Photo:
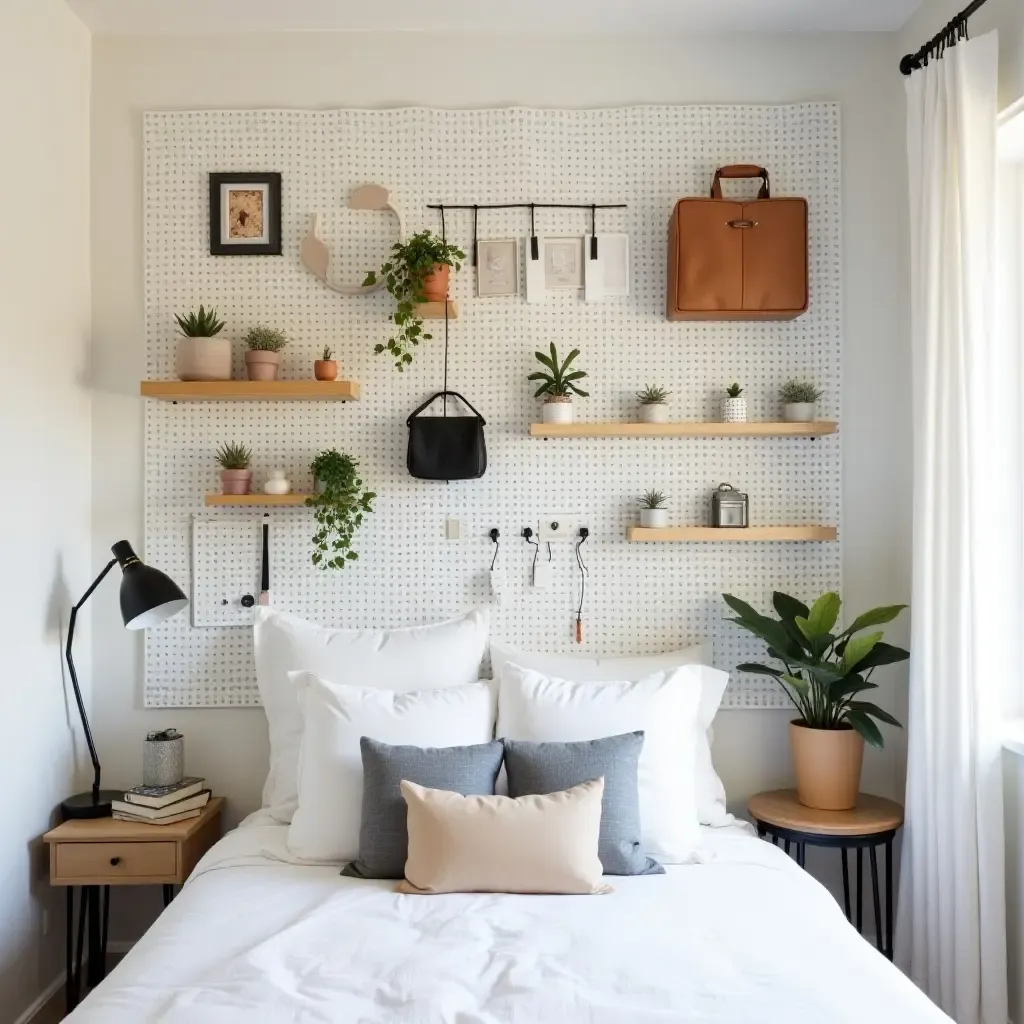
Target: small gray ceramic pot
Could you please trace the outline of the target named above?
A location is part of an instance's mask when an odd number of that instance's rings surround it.
[[[144,743],[143,774],[143,785],[160,787],[177,785],[184,778],[184,738],[180,735],[171,739],[147,739]]]

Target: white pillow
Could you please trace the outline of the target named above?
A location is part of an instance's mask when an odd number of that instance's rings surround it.
[[[390,744],[408,744],[423,747],[461,746],[490,742],[494,726],[494,697],[492,687],[486,683],[404,692],[333,683],[308,672],[292,672],[290,676],[303,711],[305,725],[298,771],[298,803],[287,836],[288,849],[297,857],[314,862],[352,861],[358,856],[363,784],[360,737],[365,736]]]
[[[441,688],[476,682],[486,649],[489,624],[489,610],[480,609],[455,619],[429,625],[391,630],[326,628],[280,611],[263,607],[257,609],[254,631],[254,649],[258,689],[268,722],[271,766],[263,789],[263,805],[278,822],[290,823],[297,801],[297,775],[303,718],[289,673],[301,670],[313,672],[340,683],[398,691]]]
[[[639,680],[659,671],[669,671],[685,665],[695,665],[701,670],[694,676],[688,676],[686,680],[700,683],[701,694],[698,714],[695,753],[698,816],[702,824],[716,826],[730,824],[735,820],[727,813],[725,788],[714,769],[711,752],[711,725],[721,703],[729,678],[728,673],[709,667],[711,645],[704,643],[676,651],[655,655],[594,659],[569,655],[555,655],[518,651],[493,640],[489,648],[494,679],[500,679],[505,666],[511,663],[549,675],[577,682],[590,682],[614,680]]]
[[[638,766],[639,800],[644,851],[667,864],[688,861],[700,838],[696,801],[694,741],[700,689],[696,683],[686,684],[692,666],[658,673],[638,681],[576,682],[551,677],[507,663],[499,683],[498,737],[536,742],[589,740],[643,729],[645,736]]]

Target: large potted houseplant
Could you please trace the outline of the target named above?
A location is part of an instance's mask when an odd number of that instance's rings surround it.
[[[358,559],[358,554],[351,548],[354,534],[363,521],[364,515],[373,511],[372,503],[377,494],[363,490],[363,483],[358,474],[358,462],[346,454],[330,449],[319,453],[311,465],[315,494],[306,499],[306,504],[314,508],[317,527],[313,540],[312,563],[321,568],[343,569],[347,563]]]
[[[390,315],[396,329],[388,342],[375,344],[374,351],[379,354],[387,351],[394,359],[396,368],[401,371],[412,362],[412,349],[423,340],[430,340],[433,335],[423,332],[423,322],[416,309],[417,304],[432,301],[442,302],[447,300],[451,267],[460,270],[465,253],[429,231],[423,231],[402,242],[393,245],[391,257],[378,272],[368,271],[363,283],[364,287],[373,286],[381,279],[396,302],[396,310]]]
[[[882,708],[859,697],[878,686],[870,680],[875,668],[907,660],[909,651],[882,642],[883,632],[872,628],[893,621],[906,605],[883,606],[861,614],[844,630],[836,629],[842,600],[837,593],[825,593],[810,608],[793,597],[776,592],[772,601],[779,618],[761,615],[749,604],[728,594],[722,597],[737,616],[731,620],[767,643],[769,657],[780,663],[781,667],[752,663],[738,665],[739,671],[775,677],[800,714],[789,726],[799,801],[815,809],[842,810],[854,807],[858,796],[864,741],[880,749],[884,741],[878,722],[900,727],[900,723]]]
[[[784,421],[791,422],[810,422],[815,419],[816,411],[816,404],[824,393],[811,382],[792,379],[785,382],[780,389],[779,395]]]
[[[667,399],[672,393],[659,386],[647,385],[644,390],[636,392],[636,396],[640,404],[640,421],[646,423],[663,423],[668,421],[668,410]]]
[[[215,381],[231,379],[231,342],[226,338],[216,337],[226,324],[218,319],[215,309],[207,311],[202,304],[197,312],[192,310],[187,316],[175,315],[181,337],[178,342],[176,358],[178,380],[187,381]]]
[[[272,381],[277,379],[280,362],[280,352],[288,343],[288,338],[281,330],[264,325],[256,325],[249,331],[244,340],[247,347],[245,358],[248,379],[252,381]]]
[[[542,422],[547,423],[557,423],[568,424],[574,422],[574,414],[572,396],[589,397],[589,393],[580,389],[575,382],[587,377],[586,371],[571,369],[573,362],[580,353],[580,349],[573,349],[564,360],[560,362],[555,344],[551,342],[549,354],[537,351],[534,356],[546,369],[529,374],[528,381],[542,381],[535,393],[534,398],[543,396]]]

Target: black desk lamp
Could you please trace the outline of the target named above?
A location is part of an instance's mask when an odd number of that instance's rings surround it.
[[[128,542],[122,540],[111,546],[114,556],[71,610],[66,647],[66,659],[94,771],[92,790],[69,798],[61,804],[63,818],[97,818],[111,815],[111,800],[121,798],[121,791],[100,790],[101,768],[80,690],[72,654],[72,646],[77,614],[113,566],[119,564],[123,572],[120,589],[120,607],[125,628],[132,630],[149,628],[172,616],[189,604],[181,589],[164,573],[141,562]]]

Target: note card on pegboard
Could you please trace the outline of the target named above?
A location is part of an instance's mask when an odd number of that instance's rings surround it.
[[[240,706],[257,704],[249,610],[233,604],[236,589],[258,594],[262,510],[205,508],[203,494],[219,490],[216,449],[232,441],[252,448],[255,490],[279,466],[298,491],[310,489],[309,464],[320,449],[335,447],[354,456],[377,502],[354,544],[361,557],[342,572],[322,572],[311,564],[313,521],[310,509],[275,509],[270,513],[273,605],[329,625],[382,627],[430,622],[490,601],[491,528],[499,528],[506,590],[491,619],[494,636],[525,649],[617,656],[670,650],[708,637],[722,669],[763,655],[761,645],[726,620],[723,591],[766,609],[776,588],[807,598],[840,585],[840,543],[626,543],[626,528],[637,521],[636,496],[651,487],[668,493],[673,523],[705,524],[712,490],[724,481],[749,494],[752,525],[840,525],[840,439],[730,438],[534,439],[528,429],[541,415],[528,381],[537,348],[579,349],[590,398],[576,402],[579,420],[636,420],[636,391],[651,383],[668,389],[673,420],[715,420],[725,386],[742,383],[751,420],[779,420],[777,388],[791,376],[811,380],[824,390],[818,417],[839,419],[841,341],[840,128],[836,103],[784,106],[660,106],[581,110],[179,111],[144,115],[147,378],[174,379],[175,314],[214,305],[234,343],[234,376],[245,377],[241,338],[257,322],[281,327],[292,340],[282,354],[280,377],[307,380],[324,346],[332,347],[343,377],[362,384],[357,402],[146,402],[146,557],[198,596],[203,628],[179,616],[147,633],[145,699],[148,706]],[[487,420],[488,471],[482,479],[444,484],[411,479],[404,466],[408,414],[443,383],[443,323],[403,375],[372,347],[387,339],[392,300],[385,291],[352,297],[329,290],[301,264],[300,248],[314,213],[330,256],[330,280],[356,283],[384,258],[396,230],[390,213],[348,209],[350,192],[369,181],[383,185],[403,214],[406,233],[441,229],[433,203],[479,204],[511,202],[624,203],[625,208],[597,212],[597,233],[628,236],[629,287],[590,304],[575,290],[549,291],[539,303],[526,303],[522,268],[519,295],[478,296],[475,269],[468,265],[451,280],[460,315],[450,323],[449,386],[464,393]],[[773,195],[805,196],[809,205],[811,309],[795,321],[769,323],[668,322],[664,317],[667,221],[678,198],[706,194],[716,166],[754,162],[770,168]],[[207,181],[212,171],[279,172],[282,176],[282,256],[210,256]],[[529,588],[534,552],[519,535],[549,512],[570,510],[589,528],[583,644],[573,642],[581,579],[571,544],[552,545],[549,587]],[[732,707],[781,707],[785,702],[771,680],[734,675],[724,703]],[[529,210],[480,210],[477,229],[481,239],[522,239],[530,234]],[[592,230],[590,210],[536,210],[538,235],[581,238]],[[473,211],[446,212],[447,238],[471,251]],[[445,522],[453,517],[461,523],[460,539],[446,540]]]

